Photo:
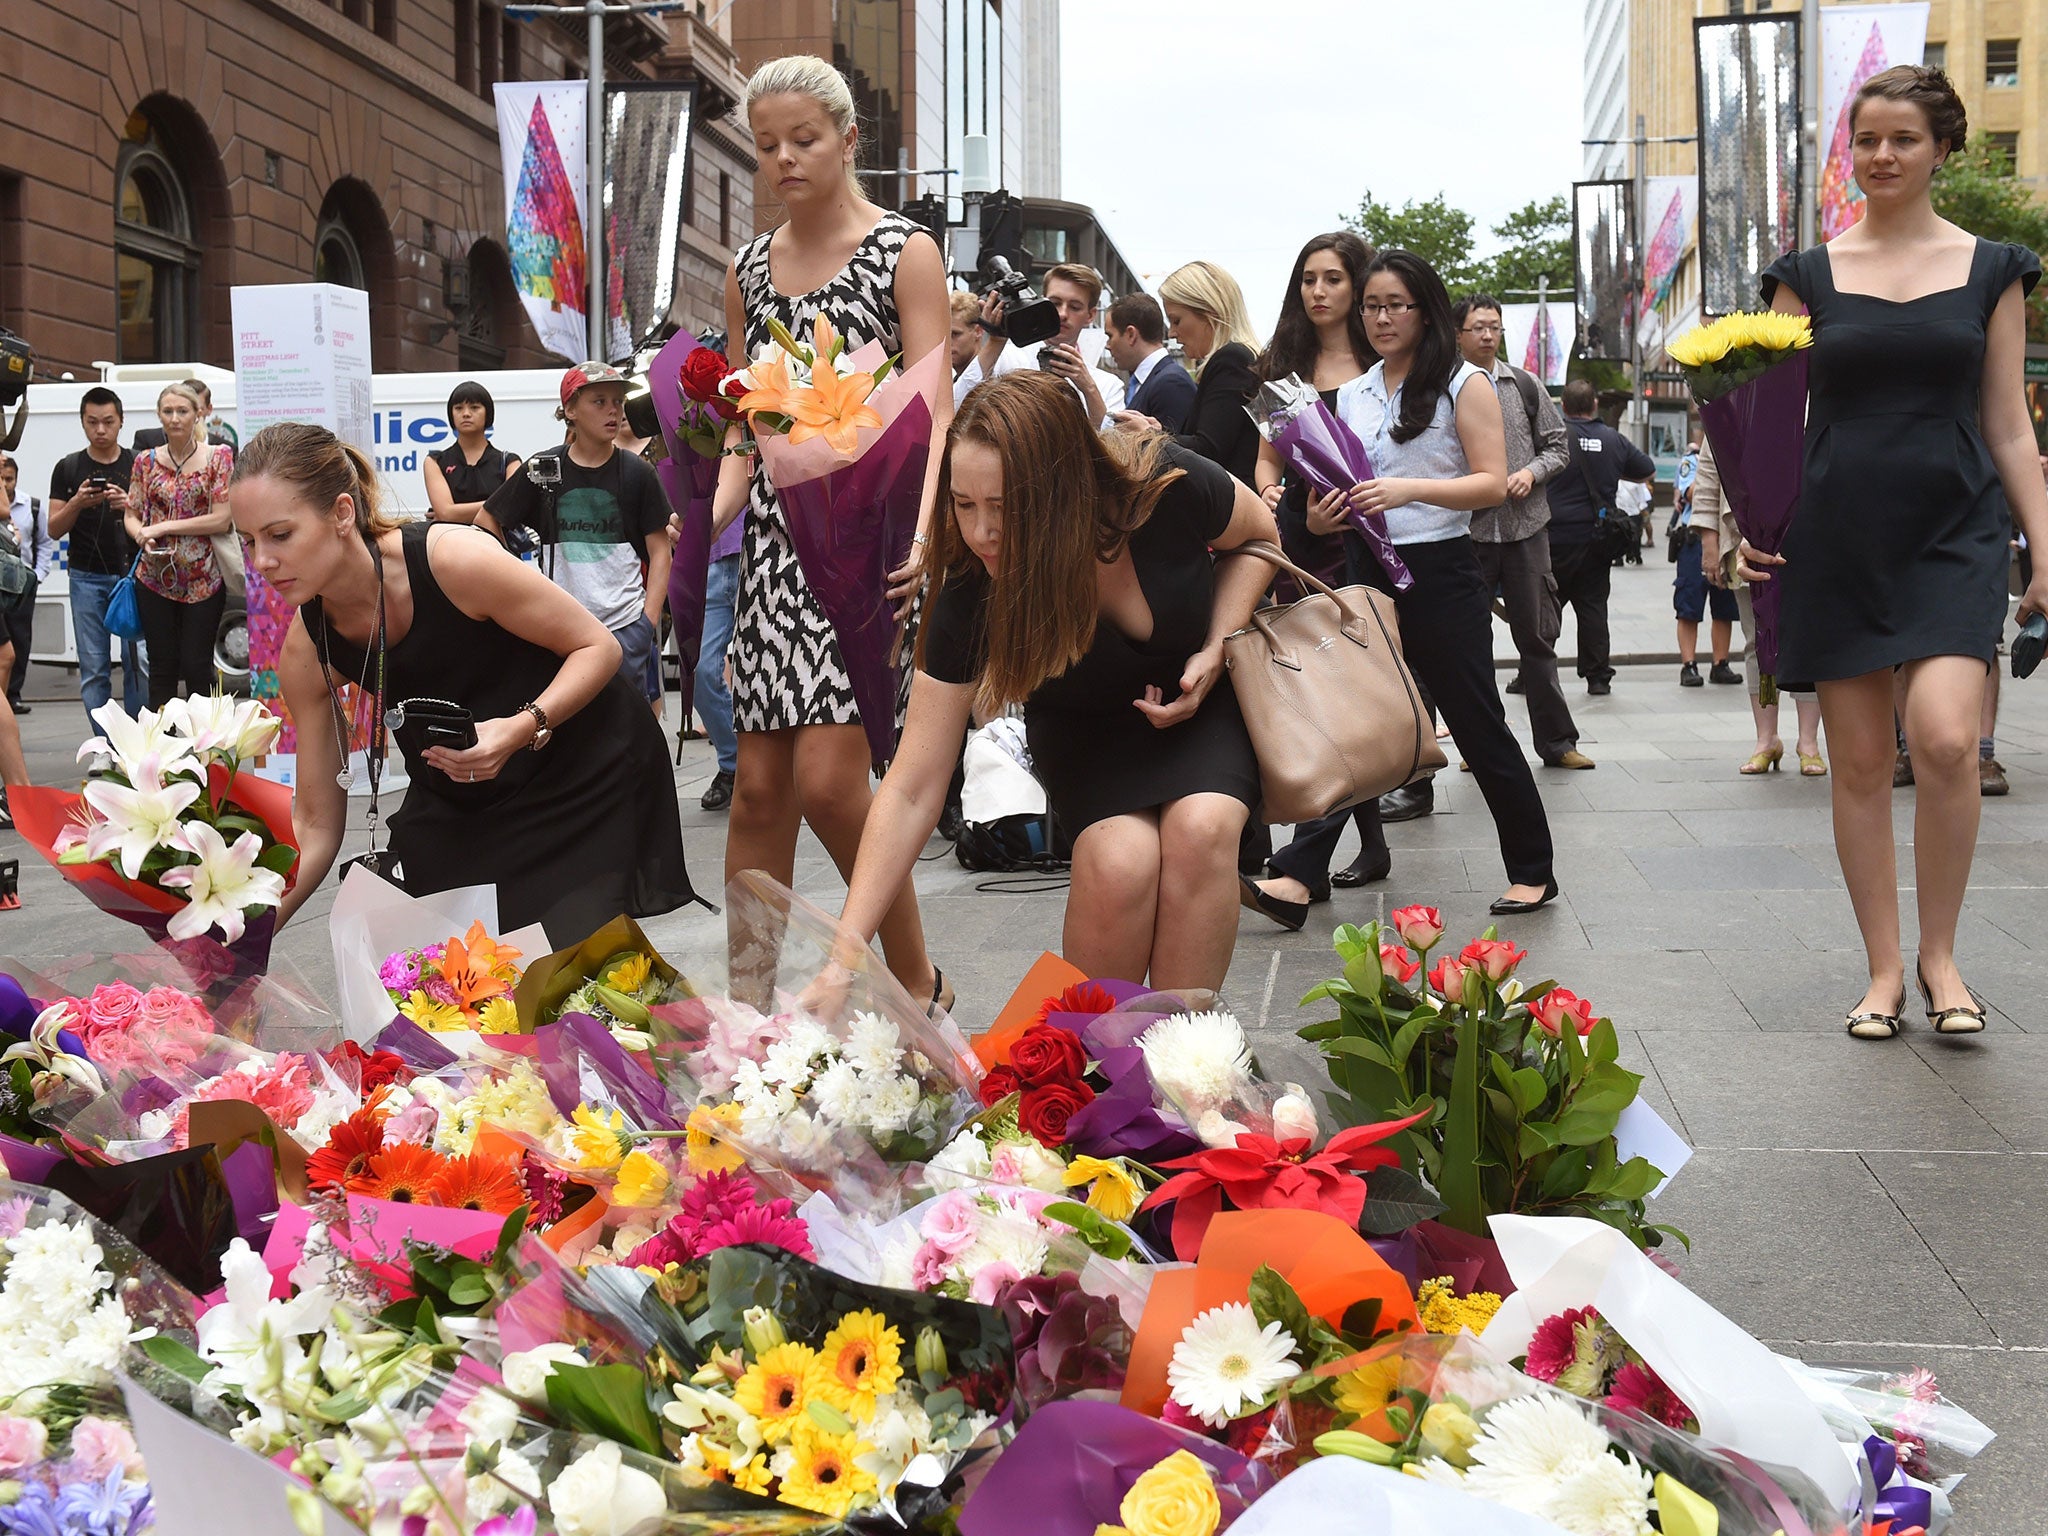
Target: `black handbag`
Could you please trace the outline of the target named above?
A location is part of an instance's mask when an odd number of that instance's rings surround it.
[[[1601,497],[1582,456],[1573,454],[1573,462],[1585,485],[1596,512],[1596,525],[1592,543],[1596,554],[1610,563],[1633,553],[1641,541],[1639,527],[1635,519],[1619,513]]]

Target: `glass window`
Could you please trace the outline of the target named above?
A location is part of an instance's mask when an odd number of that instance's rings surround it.
[[[1924,47],[1922,63],[1925,67],[1946,70],[1946,42],[1927,42]]]
[[[946,125],[947,165],[957,170],[964,170],[964,141],[968,135],[986,135],[990,142],[990,171],[998,187],[1004,183],[1001,142],[1002,38],[1000,10],[993,0],[948,0],[946,11]],[[948,178],[949,219],[962,218],[959,176]]]
[[[193,219],[184,184],[145,120],[134,122],[119,163],[115,235],[117,263],[117,362],[187,361],[192,357],[193,328],[191,310],[200,255],[193,237]]]
[[[834,25],[834,63],[849,80],[862,137],[856,163],[863,168],[895,171],[902,142],[902,65],[900,31],[901,0],[838,0]],[[899,178],[893,177],[862,177],[863,189],[876,204],[890,208],[899,207],[903,194]]]
[[[1070,232],[1064,228],[1039,227],[1026,229],[1023,238],[1024,246],[1035,262],[1055,265],[1073,260]]]
[[[2019,85],[2019,41],[2015,39],[1987,40],[1985,58],[1985,84],[1997,87],[2013,87]]]
[[[368,288],[363,259],[353,235],[345,224],[337,219],[330,219],[321,225],[316,234],[315,280],[363,290]]]

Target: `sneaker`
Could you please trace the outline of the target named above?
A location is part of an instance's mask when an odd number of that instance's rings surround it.
[[[710,812],[727,808],[731,801],[735,776],[730,772],[720,770],[715,775],[700,799],[700,808]]]
[[[1709,681],[1718,685],[1739,685],[1743,683],[1743,677],[1726,662],[1718,662],[1713,664],[1709,674]]]
[[[1894,789],[1914,786],[1915,778],[1909,752],[1902,749],[1896,755],[1893,782]]]
[[[1525,694],[1525,685],[1521,674],[1517,674],[1504,686],[1503,693],[1519,696]]]
[[[1696,663],[1685,663],[1681,665],[1679,681],[1682,687],[1704,687],[1704,681],[1698,670]]]
[[[2002,766],[1995,758],[1980,758],[1980,792],[1984,797],[2006,796],[2009,792],[2009,784]]]
[[[1545,759],[1545,766],[1553,768],[1573,770],[1591,770],[1597,766],[1594,760],[1574,748],[1554,758]]]
[[[1611,681],[1604,679],[1595,679],[1588,682],[1587,689],[1589,696],[1598,697],[1603,697],[1611,695]]]

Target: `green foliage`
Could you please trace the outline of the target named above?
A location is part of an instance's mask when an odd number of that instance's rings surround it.
[[[1353,1126],[1427,1112],[1419,1124],[1388,1139],[1411,1175],[1418,1175],[1442,1197],[1444,1223],[1483,1237],[1489,1215],[1508,1213],[1586,1216],[1615,1226],[1645,1248],[1659,1243],[1661,1231],[1646,1221],[1645,1199],[1663,1175],[1644,1158],[1619,1159],[1614,1133],[1621,1113],[1636,1097],[1641,1077],[1618,1066],[1619,1042],[1612,1021],[1600,1020],[1583,1040],[1569,1030],[1555,1037],[1538,1027],[1530,1010],[1554,984],[1495,984],[1478,969],[1469,970],[1460,998],[1438,998],[1417,979],[1405,986],[1387,975],[1378,955],[1382,941],[1399,945],[1395,933],[1374,925],[1339,927],[1333,939],[1344,973],[1316,987],[1303,1002],[1328,999],[1339,1013],[1299,1031],[1323,1050],[1333,1086],[1329,1102],[1336,1120]]]
[[[1091,1207],[1076,1201],[1057,1201],[1046,1206],[1041,1213],[1044,1217],[1061,1222],[1073,1228],[1082,1242],[1092,1251],[1112,1260],[1121,1260],[1129,1254],[1133,1245],[1132,1237],[1128,1232]]]
[[[1493,235],[1504,244],[1500,252],[1482,265],[1478,286],[1509,302],[1533,302],[1540,278],[1547,278],[1549,295],[1561,301],[1571,298],[1574,284],[1570,243],[1571,215],[1567,200],[1561,193],[1546,200],[1533,200],[1491,227]]]
[[[1410,200],[1397,209],[1366,194],[1354,213],[1344,215],[1344,224],[1377,249],[1400,246],[1430,261],[1444,280],[1453,300],[1475,291],[1487,291],[1507,302],[1531,302],[1542,277],[1547,277],[1551,295],[1568,300],[1573,290],[1569,206],[1563,194],[1527,203],[1490,228],[1502,249],[1492,257],[1477,256],[1473,216],[1448,204],[1441,194],[1421,202]]]
[[[1347,1309],[1338,1328],[1309,1312],[1294,1288],[1273,1267],[1261,1265],[1249,1281],[1246,1296],[1260,1327],[1277,1322],[1293,1338],[1303,1373],[1280,1393],[1291,1397],[1311,1397],[1327,1406],[1333,1406],[1338,1376],[1314,1374],[1319,1368],[1352,1358],[1412,1327],[1405,1318],[1391,1327],[1381,1327],[1381,1299],[1367,1298]]]
[[[562,1422],[574,1428],[595,1434],[654,1456],[664,1454],[660,1424],[649,1401],[649,1384],[638,1368],[624,1363],[587,1367],[557,1363],[545,1384],[550,1411]]]
[[[1440,193],[1423,203],[1410,200],[1397,209],[1366,194],[1355,212],[1344,216],[1344,225],[1362,236],[1375,250],[1397,247],[1408,250],[1428,261],[1443,279],[1453,298],[1471,291],[1482,269],[1474,260],[1473,220],[1469,212],[1449,206]]]
[[[1981,139],[1961,153],[1950,157],[1932,181],[1931,200],[1936,212],[1966,230],[1988,240],[2021,244],[2041,255],[2048,255],[2048,210],[2035,198],[2028,183],[2016,179],[2010,160],[2003,150]],[[2048,341],[2048,285],[2042,286],[2028,300],[2027,328],[2029,341]]]

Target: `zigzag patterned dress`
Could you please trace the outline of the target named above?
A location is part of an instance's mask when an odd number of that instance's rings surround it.
[[[741,731],[763,731],[821,724],[858,724],[860,719],[851,684],[830,625],[812,594],[794,550],[773,487],[757,459],[743,534],[741,575],[729,656],[734,724]],[[777,319],[795,336],[808,341],[816,317],[822,312],[852,350],[872,340],[894,355],[903,347],[894,290],[895,266],[909,236],[921,227],[900,215],[887,211],[858,246],[846,266],[822,287],[796,297],[777,291],[769,274],[770,233],[759,236],[738,252],[734,264],[744,306],[748,356],[755,356],[771,344],[768,320]]]

